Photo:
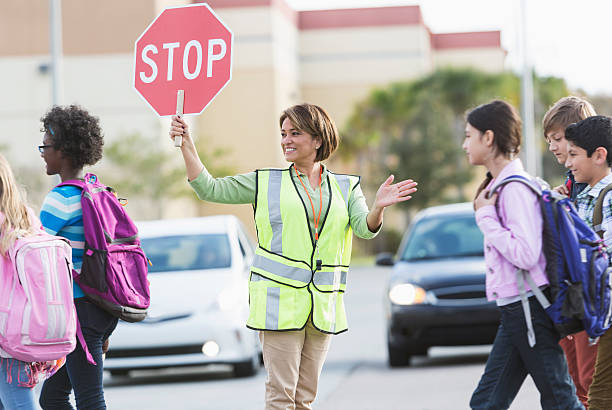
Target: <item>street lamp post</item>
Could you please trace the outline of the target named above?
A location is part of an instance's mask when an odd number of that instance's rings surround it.
[[[527,24],[526,1],[521,0],[520,4],[521,12],[520,14],[522,61],[521,94],[521,113],[522,111],[525,162],[526,169],[530,174],[535,176],[542,171],[541,162],[541,158],[538,145],[535,138],[534,92],[533,85],[533,73],[527,42]]]
[[[61,4],[61,0],[49,0],[49,16],[50,38],[51,70],[52,74],[52,105],[57,105],[61,104],[62,98],[62,62],[62,27]]]

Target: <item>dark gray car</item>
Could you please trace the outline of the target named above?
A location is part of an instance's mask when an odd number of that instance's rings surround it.
[[[485,267],[483,253],[483,237],[476,223],[471,202],[427,208],[417,214],[404,237],[395,258],[391,255],[378,255],[377,265],[393,265],[386,293],[386,310],[389,363],[393,367],[409,365],[411,356],[426,355],[429,347],[488,344],[492,343],[499,324],[499,314],[495,304],[486,300],[485,289]]]

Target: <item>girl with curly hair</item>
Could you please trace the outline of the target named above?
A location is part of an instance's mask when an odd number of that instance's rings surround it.
[[[105,343],[117,324],[118,319],[88,300],[78,285],[74,282],[74,296],[78,320],[88,349],[98,365],[89,364],[83,348],[79,343],[73,352],[67,356],[66,365],[44,383],[40,398],[40,404],[43,409],[73,409],[68,398],[73,388],[77,409],[106,409],[103,390],[103,375],[102,356]],[[84,165],[94,165],[102,158],[103,138],[98,119],[79,106],[72,105],[65,107],[54,106],[41,120],[44,136],[39,150],[46,165],[46,174],[51,175],[59,175],[62,182],[77,179],[84,179]],[[56,186],[46,197],[42,206],[40,217],[44,229],[51,234],[65,237],[70,240],[73,250],[73,264],[76,271],[80,273],[85,242],[81,201],[81,190],[73,186]]]
[[[18,238],[34,234],[41,229],[41,225],[34,213],[26,204],[25,196],[16,181],[8,161],[0,154],[0,274],[12,272],[7,267],[9,263],[8,256],[8,251]],[[60,365],[62,361],[27,363],[11,357],[0,345],[0,409],[6,410],[19,409],[35,409],[36,405],[32,389],[41,377],[47,376],[51,373]]]

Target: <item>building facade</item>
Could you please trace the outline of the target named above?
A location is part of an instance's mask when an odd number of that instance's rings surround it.
[[[466,33],[431,33],[424,21],[419,6],[410,6],[308,11],[294,11],[282,0],[209,0],[209,4],[234,34],[234,55],[232,80],[203,114],[191,119],[196,137],[205,138],[208,146],[225,148],[228,152],[221,160],[236,173],[249,171],[261,166],[287,166],[281,154],[278,118],[281,111],[290,105],[306,101],[326,107],[341,129],[355,104],[375,88],[392,82],[412,79],[443,66],[470,66],[498,73],[504,69],[505,52],[501,45],[501,33],[497,31]],[[159,119],[133,89],[133,52],[135,40],[163,8],[192,2],[163,0],[98,1],[90,0],[62,0],[63,31],[62,104],[80,103],[100,118],[107,141],[115,141],[130,133],[154,136],[163,149],[174,150],[167,138],[168,119]],[[4,91],[0,103],[0,147],[13,164],[43,168],[36,147],[42,139],[39,119],[51,105],[48,0],[3,0],[0,4],[0,89]],[[199,205],[192,201],[175,201],[163,209],[162,216],[169,217],[207,213],[236,213],[251,226],[252,210],[248,205],[229,209],[225,206]],[[152,218],[145,199],[135,199],[135,206],[129,211],[138,218]],[[146,183],[147,176],[138,176]]]

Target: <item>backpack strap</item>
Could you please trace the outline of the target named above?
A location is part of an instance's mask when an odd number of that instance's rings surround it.
[[[519,292],[519,295],[525,318],[527,329],[527,334],[529,346],[532,347],[536,345],[536,339],[531,318],[531,311],[525,287],[525,282],[529,285],[532,292],[544,309],[550,306],[550,303],[534,281],[528,271],[521,269],[516,269],[516,281]],[[527,186],[538,197],[542,197],[542,187],[536,181],[521,175],[512,175],[496,183],[488,192],[486,196],[488,198],[499,191],[507,184],[511,182],[519,182]]]
[[[608,192],[612,190],[612,183],[601,190],[598,196],[593,212],[593,221],[592,219],[593,226],[593,230],[597,233],[600,238],[603,238],[604,232],[601,225],[603,221],[603,204],[605,197]]]
[[[79,342],[85,354],[87,360],[89,364],[93,365],[97,365],[96,361],[93,358],[89,350],[83,334],[82,331],[78,317],[77,316],[76,325],[76,330],[78,342]]]
[[[527,186],[538,196],[542,196],[542,190],[540,186],[536,182],[531,179],[521,175],[512,175],[494,184],[487,194],[487,198],[489,198],[494,194],[498,192],[502,187],[511,182],[519,182]]]
[[[528,272],[522,269],[517,269],[516,274],[517,280],[516,280],[519,291],[520,298],[527,326],[527,334],[530,347],[535,346],[536,340],[532,322],[530,308],[525,287],[525,283],[528,284],[533,294],[544,309],[547,309],[551,304]]]

